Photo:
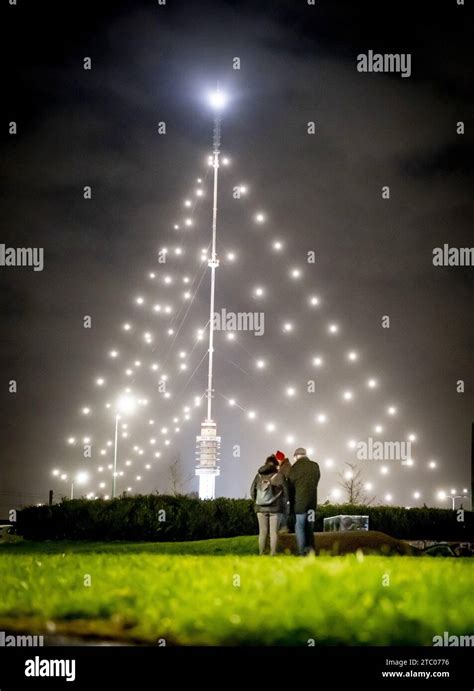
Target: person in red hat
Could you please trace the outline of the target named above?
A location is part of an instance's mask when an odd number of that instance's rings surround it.
[[[278,462],[279,466],[279,471],[284,477],[288,482],[289,473],[291,468],[291,464],[285,453],[280,450],[276,450],[275,456]],[[279,532],[286,533],[290,532],[289,517],[289,504],[286,508],[287,510],[281,514],[280,519]]]

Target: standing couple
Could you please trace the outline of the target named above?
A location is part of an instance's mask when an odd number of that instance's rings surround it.
[[[260,467],[251,487],[251,497],[254,502],[259,525],[259,552],[264,555],[268,534],[270,538],[270,555],[276,555],[279,528],[287,529],[289,516],[294,514],[296,518],[296,537],[299,555],[314,553],[314,525],[317,503],[317,488],[320,477],[319,465],[308,458],[306,449],[298,447],[293,454],[294,464],[290,463],[283,452],[278,451],[267,458],[265,464]]]

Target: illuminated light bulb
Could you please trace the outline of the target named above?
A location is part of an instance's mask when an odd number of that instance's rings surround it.
[[[412,458],[409,458],[405,461],[404,465],[411,466],[415,465],[414,464],[414,462]]]
[[[197,333],[197,340],[202,340],[204,335],[204,333],[202,329],[199,329]]]
[[[107,408],[110,408],[111,406],[111,405],[109,402],[105,404],[106,409]]]
[[[156,275],[154,272],[150,272],[149,274],[149,278],[152,279],[153,279],[157,276]]]
[[[272,245],[273,249],[276,251],[281,251],[283,247],[283,243],[280,241],[274,241]]]
[[[161,382],[162,381],[166,382],[168,379],[168,375],[166,374],[162,374],[161,378]]]
[[[191,297],[191,293],[188,291],[183,294],[183,298],[186,300],[189,300]]]
[[[172,307],[168,305],[166,306],[165,306],[164,310],[166,314],[170,314],[172,311]]]
[[[136,367],[140,367],[141,365],[141,361],[137,360],[135,362],[134,360],[134,364]]]
[[[357,361],[358,359],[358,354],[354,351],[350,351],[347,356],[350,361]]]
[[[244,185],[240,185],[239,188],[240,194],[246,194],[248,190],[247,191],[247,186]]]
[[[415,442],[417,438],[415,434],[411,433],[408,436],[408,440],[411,442]]]
[[[320,301],[318,297],[314,296],[310,296],[309,301],[310,305],[313,306],[318,306],[320,303]]]
[[[317,356],[318,357],[313,358],[313,365],[318,367],[322,366],[323,362],[323,360],[321,357]]]
[[[352,479],[353,478],[353,474],[352,471],[348,470],[344,473],[344,478],[348,480]]]
[[[98,468],[98,472],[103,472],[104,469],[103,466],[99,466]]]
[[[146,464],[145,467],[145,469],[149,470],[150,468],[151,470],[151,466],[150,464]]]
[[[390,406],[387,408],[387,412],[388,414],[393,416],[394,415],[397,413],[397,410],[395,406]]]
[[[145,340],[148,341],[152,340],[152,337],[151,333],[147,332],[145,332],[144,335],[143,334]]]
[[[226,104],[227,104],[228,100],[227,94],[219,89],[216,89],[208,94],[208,102],[212,109],[216,111],[220,111],[225,108]]]
[[[431,461],[428,463],[428,467],[431,469],[435,469],[437,466],[437,465],[435,461]]]
[[[325,463],[325,467],[329,468],[334,466],[334,462],[333,460],[329,458],[330,459],[326,459],[324,463]]]
[[[168,336],[169,334],[170,336],[174,334],[174,330],[172,329],[168,329],[167,332]]]
[[[123,330],[127,331],[131,330],[131,325],[129,323],[125,323],[124,325],[123,323]]]
[[[174,251],[176,256],[177,254],[178,256],[182,255],[182,248],[178,247],[176,247]]]
[[[157,304],[155,306],[154,304],[153,310],[156,312],[161,312],[162,308],[161,305]]]
[[[107,495],[104,495],[104,499],[107,500],[110,498],[109,495],[105,494]]]
[[[383,431],[383,427],[380,425],[376,425],[374,426],[374,430],[377,434],[381,434]]]
[[[455,495],[456,494],[456,490],[455,489],[451,489],[450,492],[451,495]]]
[[[105,382],[105,379],[101,377],[97,378],[95,383],[99,386],[103,386]]]
[[[180,370],[184,371],[187,370],[187,364],[185,363],[181,363],[180,366]]]
[[[118,351],[114,350],[111,350],[109,354],[111,358],[117,358],[118,356]]]
[[[261,369],[265,368],[266,364],[264,360],[260,359],[256,361],[256,367],[260,369]]]
[[[236,402],[235,399],[229,399],[229,401],[228,401],[230,406],[234,406]]]
[[[141,296],[140,296],[136,298],[135,302],[139,305],[143,305],[144,303],[145,302],[143,297]]]
[[[230,159],[228,157],[224,157],[222,160],[223,165],[228,166],[230,163]]]
[[[353,392],[349,390],[348,390],[343,393],[343,398],[345,401],[349,401],[353,399]]]
[[[60,472],[58,469],[54,469],[52,472],[52,475],[55,476],[59,476]]]
[[[180,226],[177,224],[175,224],[174,227],[175,230],[179,230]]]
[[[87,415],[89,415],[91,411],[91,410],[88,406],[82,408],[82,414]]]
[[[380,469],[380,473],[384,475],[388,474],[388,468],[386,466],[382,466]]]
[[[100,451],[100,455],[106,455],[106,451],[105,449],[101,449]]]
[[[366,482],[364,485],[364,489],[368,491],[372,490],[373,488],[373,484],[370,482]]]
[[[110,439],[108,442],[107,440],[107,446],[110,447],[111,447],[113,443]]]
[[[195,193],[197,195],[195,196],[202,197],[203,195],[203,190],[201,189],[197,189]]]
[[[367,381],[367,386],[372,389],[377,387],[378,383],[376,379],[375,379],[372,378]]]
[[[254,292],[255,296],[259,297],[263,296],[264,290],[263,292],[263,288],[259,287],[258,287],[254,289]]]
[[[189,406],[185,406],[183,409],[183,411],[187,413],[190,412],[190,408]]]
[[[295,438],[294,435],[290,435],[292,434],[288,435],[287,435],[285,439],[286,443],[291,444],[292,444],[295,442]],[[309,454],[309,451],[308,452]]]
[[[69,437],[67,441],[68,444],[71,445],[75,444],[76,441],[74,437]]]
[[[184,278],[183,276],[183,280],[182,278],[184,284],[189,284],[190,280],[191,279],[187,276],[185,276]]]
[[[333,323],[334,324],[330,324],[328,328],[329,333],[334,334],[338,333],[339,329],[338,325]]]
[[[283,326],[283,330],[286,332],[290,332],[293,330],[293,326],[292,323],[288,322],[285,322]]]
[[[231,332],[226,335],[227,340],[231,341],[235,340],[235,334]]]
[[[185,223],[186,227],[191,227],[193,224],[193,220],[191,218],[187,218],[186,220],[185,218]]]
[[[301,277],[301,270],[296,268],[294,269],[292,269],[290,274],[293,279],[297,279]]]
[[[189,420],[190,419],[190,415],[191,414],[187,413],[184,415],[184,419],[186,420]]]
[[[155,452],[154,456],[157,458],[160,458],[161,456],[161,452]]]
[[[266,424],[266,430],[270,432],[275,431],[275,429],[276,427],[274,423],[271,422]]]
[[[153,371],[157,371],[159,369],[159,365],[157,363],[153,363],[151,366],[151,368]]]
[[[213,156],[208,156],[207,162],[210,166],[214,164]]]
[[[131,376],[133,374],[133,370],[131,369],[126,369],[125,372],[126,376]]]
[[[60,479],[64,481],[67,480],[67,474],[62,474],[60,477]]]
[[[421,495],[419,491],[415,491],[413,494],[413,498],[415,499],[419,499]]]
[[[337,488],[334,488],[331,492],[331,496],[335,499],[339,499],[341,496],[341,490]]]
[[[445,500],[447,496],[446,492],[443,490],[441,490],[437,492],[437,498],[440,500]]]
[[[170,444],[170,440],[165,440],[165,442],[164,442],[166,446],[169,446]]]
[[[83,443],[85,444],[89,444],[91,440],[91,438],[89,437],[84,437],[83,439]]]
[[[126,460],[125,463],[126,466],[130,466],[132,465],[132,461],[130,460]]]
[[[199,397],[195,397],[194,400],[194,404],[197,408],[198,407],[201,405],[201,398]],[[175,421],[178,422],[178,420]]]
[[[248,419],[253,420],[256,418],[256,413],[253,411],[248,411],[247,415]]]
[[[179,433],[180,432],[180,428],[179,427],[175,427],[175,433]]]
[[[352,439],[353,440],[349,440],[347,444],[348,448],[353,449],[355,449],[357,446],[357,441]]]
[[[172,283],[172,279],[171,276],[168,275],[164,277],[164,283],[166,284],[170,284]]]
[[[316,418],[318,423],[323,424],[327,421],[327,415],[324,413],[319,413]]]
[[[388,502],[391,502],[392,500],[392,495],[389,493],[388,492],[385,496],[385,500]]]
[[[233,261],[235,260],[235,253],[233,252],[228,252],[226,256],[227,260],[232,262]]]
[[[287,387],[286,392],[287,395],[291,397],[295,395],[296,392],[294,388],[292,387]]]
[[[171,396],[170,392],[165,392],[164,394],[164,398],[169,399]]]
[[[201,178],[197,178],[196,182],[199,184],[202,184],[202,180]]]
[[[103,482],[99,484],[99,486],[101,489],[105,488],[106,484],[105,486],[105,482],[104,484]]]
[[[261,212],[260,212],[255,215],[255,221],[260,224],[264,222],[266,218],[264,214]]]
[[[185,200],[184,202],[184,206],[187,207],[191,207],[192,203],[190,200]]]
[[[139,474],[137,477],[136,475],[136,480],[139,481],[141,481],[142,478]]]

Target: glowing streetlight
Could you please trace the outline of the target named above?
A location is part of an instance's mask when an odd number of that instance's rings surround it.
[[[112,498],[115,498],[116,492],[117,461],[118,445],[118,429],[120,417],[122,415],[127,416],[133,414],[137,406],[137,401],[129,395],[125,394],[120,396],[115,405],[115,426],[114,449],[113,475],[112,480]]]
[[[74,487],[75,483],[79,485],[83,485],[87,483],[89,479],[89,474],[86,472],[78,472],[71,482],[71,496],[70,494],[71,501],[74,497]]]
[[[214,111],[218,112],[222,111],[225,107],[228,101],[228,97],[224,92],[219,89],[216,89],[208,94],[208,100],[209,104]]]

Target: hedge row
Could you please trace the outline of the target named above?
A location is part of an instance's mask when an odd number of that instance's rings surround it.
[[[54,506],[29,507],[18,511],[16,533],[28,539],[38,540],[53,539],[98,540],[184,541],[257,534],[258,530],[256,518],[251,500],[221,498],[205,501],[184,496],[169,496],[156,494],[119,498],[112,500],[66,500]],[[472,512],[465,512],[463,521],[457,521],[458,513],[452,510],[420,508],[408,509],[386,506],[324,505],[318,508],[316,526],[316,531],[323,531],[323,518],[340,514],[356,514],[369,515],[369,529],[380,531],[400,539],[424,539],[474,541],[474,522]]]

